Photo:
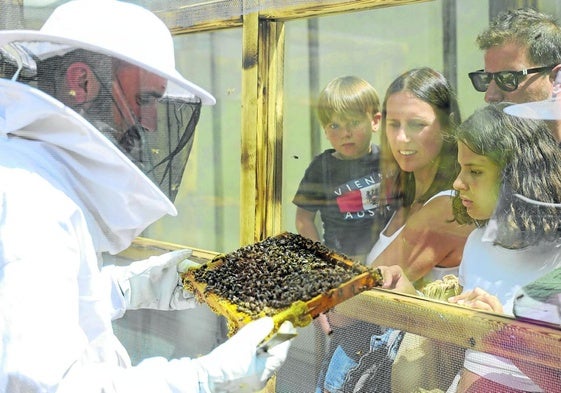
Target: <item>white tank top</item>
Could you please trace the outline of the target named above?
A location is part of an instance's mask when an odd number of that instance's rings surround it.
[[[389,236],[385,235],[386,230],[395,216],[395,211],[394,213],[384,228],[381,232],[377,241],[369,253],[366,259],[366,265],[370,266],[375,259],[380,255],[399,234],[402,231],[406,224],[397,229],[393,234]],[[426,201],[423,205],[424,206],[434,199],[438,197],[445,196],[452,196],[456,193],[454,190],[444,190],[434,195]],[[443,273],[442,276],[446,274],[457,274],[457,268],[443,268],[446,269],[456,269],[455,273],[451,271]],[[434,279],[439,279],[442,277],[438,277]]]

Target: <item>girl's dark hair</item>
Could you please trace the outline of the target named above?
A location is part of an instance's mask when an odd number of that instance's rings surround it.
[[[537,244],[540,240],[551,241],[559,237],[559,219],[560,209],[527,202],[513,194],[517,194],[536,201],[551,203],[561,203],[561,152],[545,121],[526,119],[506,114],[503,109],[512,104],[506,103],[490,104],[477,110],[457,128],[457,143],[463,143],[476,154],[485,156],[499,166],[501,184],[496,208],[493,217],[497,224],[497,235],[495,243],[507,248],[518,248]],[[471,219],[457,195],[453,202],[454,218],[460,223],[486,224],[488,220],[480,221]]]
[[[453,135],[456,126],[460,119],[460,113],[456,95],[448,81],[442,74],[431,68],[425,67],[410,70],[404,73],[392,82],[386,92],[382,107],[382,131],[380,136],[381,154],[382,186],[389,203],[399,201],[404,206],[410,206],[415,198],[415,181],[413,173],[401,170],[390,149],[386,133],[387,101],[392,94],[404,91],[409,92],[419,99],[429,104],[436,112],[441,128],[443,142],[439,157],[439,165],[434,179],[429,189],[416,201],[423,203],[438,192],[452,188],[452,184],[458,172],[457,157],[457,144]]]

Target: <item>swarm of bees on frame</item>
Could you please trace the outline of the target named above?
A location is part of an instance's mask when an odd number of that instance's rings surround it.
[[[213,293],[238,307],[238,311],[251,315],[273,315],[280,309],[288,307],[296,301],[306,301],[341,285],[364,271],[364,267],[357,264],[345,264],[335,257],[333,251],[319,243],[296,234],[286,233],[281,236],[267,238],[261,242],[241,248],[231,253],[217,257],[222,261],[218,269],[203,265],[193,273],[197,282],[206,284],[205,293]]]

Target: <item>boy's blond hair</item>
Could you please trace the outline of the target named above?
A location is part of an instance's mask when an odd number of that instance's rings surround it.
[[[331,80],[319,95],[317,103],[317,110],[318,118],[322,127],[324,127],[331,121],[334,114],[338,114],[345,116],[368,113],[374,115],[380,111],[380,100],[377,92],[372,85],[363,79],[355,76],[342,76]]]

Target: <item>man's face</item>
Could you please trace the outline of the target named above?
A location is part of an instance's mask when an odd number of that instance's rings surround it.
[[[499,88],[494,80],[491,81],[485,94],[485,100],[487,103],[508,101],[506,102],[521,103],[544,100],[551,97],[553,85],[549,77],[549,73],[536,73],[527,75],[521,79],[517,89],[511,92],[504,91]],[[498,46],[489,48],[485,53],[484,58],[485,72],[512,71],[518,71],[541,66],[530,61],[527,57],[527,48],[520,44],[511,42]]]
[[[115,123],[117,127],[120,131],[124,131],[137,124],[150,131],[155,131],[157,127],[157,101],[164,94],[167,80],[133,65],[125,64],[119,66],[116,72],[113,84],[113,93],[117,103],[114,113]]]

